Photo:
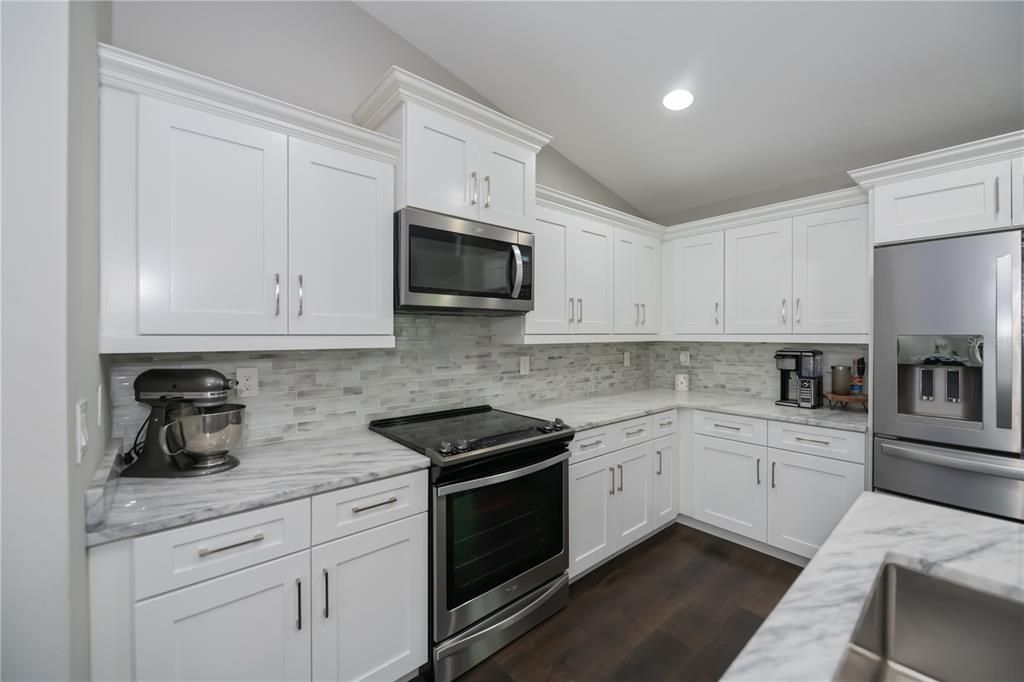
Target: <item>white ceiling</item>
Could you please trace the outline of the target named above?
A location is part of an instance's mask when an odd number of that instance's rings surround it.
[[[845,170],[1024,127],[1024,3],[870,2],[776,3],[718,2],[367,2],[360,5],[510,115],[553,135],[555,148],[651,218],[664,220],[698,213],[700,207],[789,186],[849,183]],[[697,100],[689,110],[669,113],[659,104],[664,93],[679,86],[692,90]]]

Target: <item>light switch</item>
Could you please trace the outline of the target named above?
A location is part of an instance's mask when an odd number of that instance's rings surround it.
[[[690,351],[680,351],[679,356],[679,364],[682,366],[690,366]]]
[[[523,375],[529,374],[530,368],[530,356],[520,356],[520,374]]]
[[[76,463],[81,463],[88,450],[89,439],[88,434],[88,405],[87,400],[83,399],[76,402],[76,441],[77,445],[76,458]]]

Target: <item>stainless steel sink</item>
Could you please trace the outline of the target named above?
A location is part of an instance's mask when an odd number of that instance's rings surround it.
[[[895,564],[884,564],[834,679],[844,681],[960,680],[978,682],[1024,680],[1024,604],[943,579],[930,576]]]

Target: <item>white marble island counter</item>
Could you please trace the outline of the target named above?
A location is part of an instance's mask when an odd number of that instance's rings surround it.
[[[546,419],[561,418],[576,430],[583,430],[671,409],[688,408],[841,430],[863,432],[867,430],[868,414],[858,407],[852,407],[847,410],[830,410],[827,406],[813,410],[775,405],[772,400],[693,391],[677,392],[672,389],[650,389],[569,401],[551,401],[538,403],[527,408],[516,410],[528,415]]]
[[[942,577],[1009,598],[1024,600],[1024,525],[879,493],[863,493],[725,674],[724,680],[831,680],[844,655],[848,643],[882,564],[890,561],[938,577]]]
[[[428,458],[362,427],[330,435],[232,450],[242,463],[232,470],[205,477],[167,479],[119,478],[104,525],[87,534],[86,545],[92,546],[258,508],[427,468],[430,463]]]

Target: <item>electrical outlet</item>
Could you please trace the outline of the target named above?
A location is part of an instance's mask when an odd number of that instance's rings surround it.
[[[690,366],[690,351],[681,351],[679,354],[679,364],[682,366]]]
[[[88,450],[88,446],[89,442],[87,420],[88,414],[88,405],[87,400],[83,399],[76,402],[76,463],[80,464]]]
[[[623,366],[628,369],[631,365],[631,356],[629,351],[624,351],[623,356]]]
[[[520,356],[520,374],[523,375],[529,374],[530,370],[530,360],[529,356]]]
[[[242,398],[254,396],[258,395],[259,390],[258,383],[258,369],[254,367],[248,368],[237,368],[236,375],[237,384],[236,389],[238,397]]]
[[[104,385],[100,383],[97,389],[97,428],[103,428],[104,397]]]

